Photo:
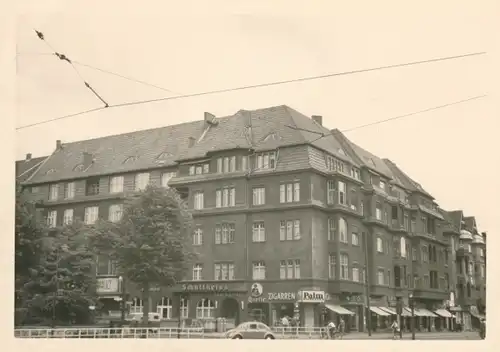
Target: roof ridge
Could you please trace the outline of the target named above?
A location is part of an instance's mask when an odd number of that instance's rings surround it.
[[[28,183],[39,171],[47,162],[57,151],[58,150],[54,150],[51,154],[47,156],[47,158],[40,163],[38,168],[24,181],[24,183]]]

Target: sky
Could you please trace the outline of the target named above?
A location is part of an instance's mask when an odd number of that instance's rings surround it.
[[[453,60],[335,77],[318,80],[104,110],[16,130],[16,159],[23,159],[28,152],[36,156],[48,155],[54,150],[56,141],[69,142],[202,119],[205,111],[221,116],[228,116],[241,109],[249,110],[285,104],[307,115],[322,115],[325,126],[342,130],[483,95],[488,97],[348,132],[347,137],[378,156],[391,159],[435,197],[439,205],[448,210],[463,209],[468,216],[475,215],[480,232],[499,233],[498,208],[489,202],[498,188],[494,181],[497,158],[491,157],[496,141],[498,128],[493,109],[491,68],[495,1],[420,1],[412,3],[397,1],[219,1],[140,1],[140,7],[133,1],[51,0],[45,1],[20,1],[16,30],[16,127],[103,106],[85,86],[81,78],[69,64],[56,58],[48,46],[36,36],[33,29],[43,32],[49,45],[74,61],[82,77],[110,104],[166,97],[173,93],[87,68],[84,64],[147,82],[179,94],[188,94],[417,61],[480,52],[488,54]]]

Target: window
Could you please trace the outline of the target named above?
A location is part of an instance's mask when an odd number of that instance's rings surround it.
[[[350,196],[350,206],[352,210],[357,211],[359,202],[358,200],[357,193],[355,189],[351,189]]]
[[[100,181],[98,177],[94,177],[86,180],[86,187],[85,192],[86,196],[89,196],[98,195],[100,190]]]
[[[258,222],[254,222],[253,224],[253,228],[252,237],[253,242],[265,242],[265,229],[263,220]]]
[[[339,221],[339,238],[340,242],[347,243],[347,223],[345,219],[344,218],[340,218]]]
[[[180,301],[180,314],[181,318],[185,319],[188,318],[189,314],[189,309],[188,300],[184,298],[181,298]]]
[[[235,268],[234,263],[216,263],[214,266],[214,279],[218,281],[222,280],[223,281],[232,280],[236,279],[234,278],[234,274]]]
[[[483,257],[485,256],[485,252],[483,248],[480,248],[480,256]]]
[[[403,258],[407,258],[407,246],[405,237],[402,236],[400,240],[400,245],[401,257]]]
[[[109,221],[113,222],[117,222],[121,220],[123,212],[123,206],[122,204],[119,204],[115,205],[111,205],[109,208]]]
[[[220,173],[224,173],[235,172],[236,168],[236,159],[235,155],[230,157],[221,157],[217,159],[217,172]]]
[[[385,273],[384,269],[378,269],[377,272],[377,284],[380,285],[385,285]]]
[[[329,254],[329,258],[328,262],[329,266],[328,265],[329,273],[329,277],[330,279],[334,279],[336,276],[336,255],[334,254]]]
[[[328,239],[329,241],[333,241],[335,238],[335,230],[336,232],[335,220],[331,218],[329,218],[328,221]]]
[[[348,204],[347,203],[346,190],[346,183],[342,182],[343,181],[338,181],[338,188],[339,186],[338,193],[338,200],[339,204],[344,205]]]
[[[215,244],[227,244],[234,243],[235,237],[235,224],[233,223],[223,223],[221,224],[217,224],[215,228]]]
[[[197,175],[205,174],[209,173],[209,164],[207,163],[203,163],[201,164],[191,165],[189,168],[189,174],[190,176]]]
[[[352,281],[359,282],[360,282],[360,277],[359,268],[357,267],[353,267],[352,270]]]
[[[203,243],[203,230],[200,228],[198,228],[194,231],[193,236],[193,245],[202,245]]]
[[[417,261],[418,260],[417,257],[417,252],[416,248],[412,248],[412,259],[413,261]]]
[[[280,263],[280,279],[300,279],[300,260],[293,260],[289,259],[291,260],[281,260]]]
[[[31,188],[31,193],[34,194],[39,193],[39,188],[38,186],[34,186],[32,187]]]
[[[280,203],[300,202],[300,182],[296,181],[297,182],[290,183],[286,183],[280,184]]]
[[[357,228],[353,228],[352,235],[352,245],[354,246],[358,246],[360,245],[359,236]]]
[[[64,225],[68,225],[72,224],[73,220],[74,209],[65,209],[63,215],[63,223]]]
[[[379,185],[380,189],[384,190],[386,189],[386,185],[385,181],[381,180],[380,179]]]
[[[257,163],[256,167],[256,171],[264,170],[269,169],[274,169],[276,165],[276,153],[274,152],[268,152],[264,153],[259,153],[256,158]]]
[[[327,183],[327,204],[334,204],[335,200],[335,181],[331,180],[328,180]]]
[[[234,207],[235,205],[235,188],[233,187],[227,187],[220,189],[216,190],[216,206],[217,208],[224,207]]]
[[[117,272],[115,263],[108,257],[104,255],[98,255],[96,259],[96,275],[101,276],[112,275],[116,275],[116,271]]]
[[[172,300],[168,297],[162,297],[160,301],[158,302],[157,307],[157,313],[160,315],[161,319],[172,319],[173,314],[173,309]]]
[[[344,173],[344,163],[329,155],[327,155],[326,158],[326,166],[329,171],[336,171],[342,173]]]
[[[50,185],[49,186],[49,200],[56,200],[58,199],[59,189],[59,184],[52,184]]]
[[[379,253],[383,253],[384,251],[383,241],[382,238],[378,237],[377,238],[377,252]]]
[[[203,265],[201,264],[195,264],[193,267],[193,271],[192,275],[193,277],[193,281],[201,281],[202,279]]]
[[[149,173],[140,173],[135,176],[135,189],[136,191],[140,191],[145,189],[149,183],[150,175]]]
[[[134,314],[142,314],[143,310],[143,303],[142,299],[138,298],[139,297],[134,297],[132,301],[132,305],[130,307],[129,313]]]
[[[214,302],[213,301],[209,299],[203,298],[198,303],[196,309],[196,318],[199,319],[209,319],[214,318],[215,308]]]
[[[57,211],[55,210],[51,211],[49,211],[47,217],[47,225],[48,227],[52,228],[56,227],[57,223]]]
[[[242,171],[246,171],[248,168],[248,157],[246,156],[242,156],[241,159],[241,169]]]
[[[429,282],[429,287],[432,289],[438,289],[439,287],[439,285],[438,272],[433,270],[429,272],[430,276],[429,277],[430,281]]]
[[[410,227],[410,232],[415,233],[416,231],[416,219],[415,215],[412,214],[411,218]]]
[[[346,254],[340,254],[340,279],[344,280],[348,280],[349,278],[349,262],[348,255]]]
[[[428,275],[424,275],[423,280],[423,287],[425,288],[429,288],[430,286],[430,279]]]
[[[407,232],[408,231],[410,230],[409,225],[409,218],[407,213],[405,211],[404,214],[404,220],[403,218],[404,224],[403,222],[404,228]]]
[[[110,178],[110,193],[118,193],[123,192],[124,186],[124,177],[122,176],[115,176]]]
[[[195,210],[199,210],[204,209],[204,193],[201,191],[195,191],[194,194],[194,208]]]
[[[382,206],[380,202],[377,202],[376,205],[376,219],[378,220],[382,220]]]
[[[176,172],[163,172],[161,176],[161,187],[169,188],[169,186],[168,184],[170,180],[171,179],[176,176]]]
[[[253,280],[264,280],[266,277],[266,267],[264,262],[262,261],[257,261],[259,262],[254,262],[252,266],[253,270],[252,275]]]
[[[93,207],[86,207],[84,213],[84,223],[88,225],[94,224],[97,220],[98,216],[98,209],[100,209],[96,206],[91,206]]]
[[[351,177],[352,177],[357,180],[361,180],[360,173],[359,169],[358,169],[354,167],[352,167],[351,170]]]
[[[64,198],[67,199],[73,199],[75,195],[75,183],[73,182],[68,182],[70,183],[66,183],[64,187]]]
[[[421,250],[422,252],[422,261],[424,262],[428,262],[429,260],[429,256],[428,247],[426,246],[422,246]]]
[[[282,241],[299,240],[301,235],[300,234],[300,220],[283,220],[281,221],[280,222],[280,241]]]
[[[486,272],[485,265],[485,264],[480,264],[480,276],[483,280],[485,277]]]
[[[253,188],[253,205],[264,205],[265,203],[265,188],[263,187],[255,187],[257,188]]]

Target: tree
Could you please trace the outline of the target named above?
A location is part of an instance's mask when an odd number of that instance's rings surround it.
[[[88,307],[97,305],[97,298],[93,271],[94,255],[90,249],[85,226],[80,222],[76,222],[59,228],[51,229],[38,264],[30,268],[30,274],[28,282],[24,286],[28,298],[26,302],[28,309],[29,316],[44,321],[51,320],[53,325],[60,323],[66,324],[71,323],[84,324],[91,323],[92,313]]]
[[[25,199],[21,185],[16,182],[15,215],[15,293],[16,325],[26,311],[24,303],[26,294],[24,290],[24,285],[29,281],[30,275],[30,269],[39,264],[43,251],[43,242],[47,234],[47,230],[45,224],[37,221],[35,207],[35,203]]]
[[[144,304],[143,315],[143,323],[148,324],[148,309],[149,293],[151,286],[172,286],[184,278],[189,265],[196,255],[192,249],[191,235],[193,227],[192,215],[186,210],[186,205],[175,190],[151,185],[137,195],[127,198],[124,205],[122,216],[119,222],[100,221],[92,228],[91,237],[96,253],[108,255],[115,263],[117,268],[124,277],[138,286],[141,290]]]

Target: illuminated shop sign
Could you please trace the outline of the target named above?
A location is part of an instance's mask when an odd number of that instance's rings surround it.
[[[250,295],[248,298],[248,303],[260,303],[272,301],[296,301],[296,292],[269,292],[266,294],[263,293],[263,286],[259,283],[253,283],[250,289]]]
[[[300,291],[298,296],[299,296],[298,302],[308,303],[321,303],[325,302],[325,292],[323,291]]]

